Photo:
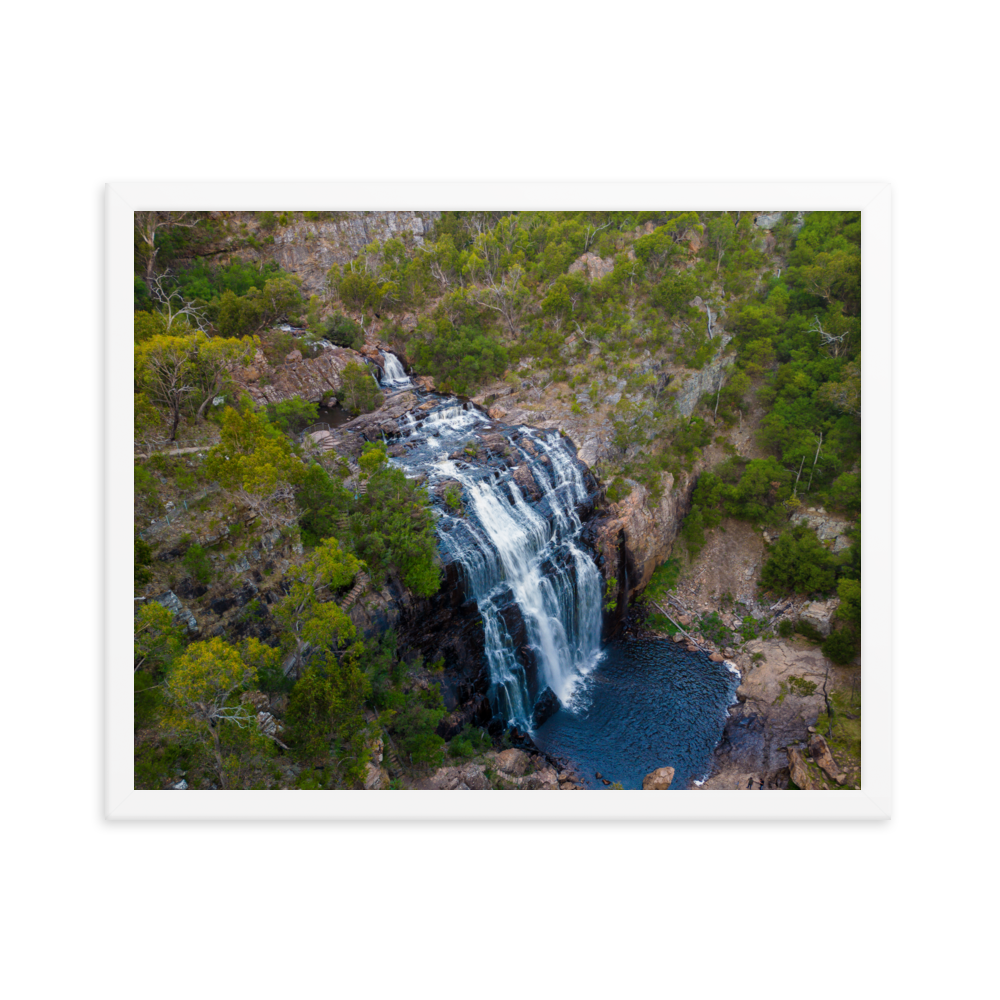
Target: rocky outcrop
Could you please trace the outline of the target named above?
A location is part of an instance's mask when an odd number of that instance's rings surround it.
[[[461,765],[438,768],[433,774],[416,782],[413,787],[420,790],[478,790],[501,789],[538,790],[566,790],[577,787],[570,781],[561,782],[557,771],[545,758],[516,748],[512,748],[501,752],[489,751],[473,761]]]
[[[656,769],[644,777],[642,785],[642,790],[669,790],[675,774],[675,768],[668,766],[664,766]]]
[[[171,611],[175,619],[182,624],[190,635],[196,635],[200,631],[200,627],[193,613],[181,603],[178,597],[171,589],[151,599]]]
[[[622,612],[632,596],[647,584],[655,568],[668,557],[682,521],[684,503],[683,490],[675,488],[673,474],[665,472],[660,475],[661,496],[654,504],[648,490],[640,484],[629,481],[632,488],[629,496],[618,502],[610,504],[606,515],[595,519],[587,525],[584,538],[597,554],[599,564],[606,580],[616,579],[618,583],[617,599]]]
[[[253,364],[236,375],[236,383],[259,405],[272,404],[298,397],[311,402],[320,402],[326,394],[337,395],[342,385],[341,373],[349,363],[365,364],[365,357],[350,349],[335,347],[323,349],[317,356],[289,361],[281,365],[271,366],[259,351]]]
[[[735,660],[743,676],[737,692],[738,704],[731,708],[720,745],[716,750],[713,775],[700,787],[706,789],[771,789],[788,787],[790,762],[799,760],[796,754],[804,750],[812,727],[825,707],[823,690],[844,683],[847,674],[828,660],[818,648],[802,640],[752,640]],[[800,784],[793,776],[792,780],[800,787],[812,787]]]
[[[604,259],[594,253],[586,252],[574,261],[568,268],[568,273],[586,272],[588,279],[593,282],[599,280],[612,272],[614,268],[614,261]]]
[[[273,259],[284,269],[293,273],[302,279],[303,292],[307,295],[322,293],[326,289],[327,273],[334,264],[344,264],[354,259],[365,246],[376,240],[383,241],[395,237],[421,244],[440,211],[415,212],[409,211],[335,212],[336,218],[311,221],[298,219],[273,231],[273,245],[264,247],[263,254]],[[233,255],[245,257],[258,252],[238,250]]]
[[[799,615],[799,621],[813,629],[821,635],[825,637],[829,635],[833,629],[836,611],[840,603],[839,598],[834,598],[823,602],[811,602],[802,609]]]
[[[679,414],[685,417],[690,417],[702,396],[706,394],[714,395],[718,392],[720,381],[726,367],[731,364],[732,358],[725,355],[725,349],[733,335],[721,333],[721,346],[714,358],[705,364],[700,370],[675,376],[675,380],[669,385],[671,390],[677,385],[674,397],[675,406]]]
[[[820,768],[829,778],[840,784],[844,784],[845,776],[837,765],[823,736],[819,734],[814,734],[810,737],[808,745],[809,752]]]
[[[814,787],[810,778],[807,765],[800,749],[790,747],[786,749],[791,781],[796,787],[802,790],[809,790]]]
[[[791,516],[790,521],[795,524],[804,524],[814,531],[819,539],[824,542],[834,541],[830,551],[837,553],[851,546],[851,541],[847,534],[855,527],[852,521],[831,516],[821,507],[797,512]]]

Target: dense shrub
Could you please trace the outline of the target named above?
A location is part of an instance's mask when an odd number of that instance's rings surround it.
[[[782,535],[771,549],[770,557],[762,569],[761,582],[764,587],[783,593],[827,593],[833,590],[836,576],[836,562],[831,554],[818,539],[813,531],[804,525],[799,525]]]

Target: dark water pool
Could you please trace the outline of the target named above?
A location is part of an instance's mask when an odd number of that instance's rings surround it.
[[[317,422],[326,423],[331,430],[336,428],[348,422],[353,419],[350,413],[339,405],[331,408],[320,407]]]
[[[594,774],[598,771],[611,782],[619,782],[627,789],[641,789],[644,775],[661,766],[674,766],[675,774],[670,790],[686,789],[693,780],[705,778],[710,768],[712,752],[720,738],[740,679],[723,664],[712,662],[706,654],[689,653],[668,640],[643,639],[614,642],[605,647],[604,658],[586,680],[573,709],[563,708],[532,735],[538,747],[575,765],[589,788],[607,788]]]

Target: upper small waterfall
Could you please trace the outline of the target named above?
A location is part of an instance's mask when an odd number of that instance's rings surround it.
[[[384,361],[384,367],[381,383],[384,387],[396,389],[413,386],[411,381],[397,357],[388,351],[383,351]]]

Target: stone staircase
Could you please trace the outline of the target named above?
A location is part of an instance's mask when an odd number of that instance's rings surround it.
[[[367,589],[370,583],[370,579],[366,573],[362,572],[357,575],[354,586],[345,598],[338,602],[340,608],[345,611],[349,609]]]

